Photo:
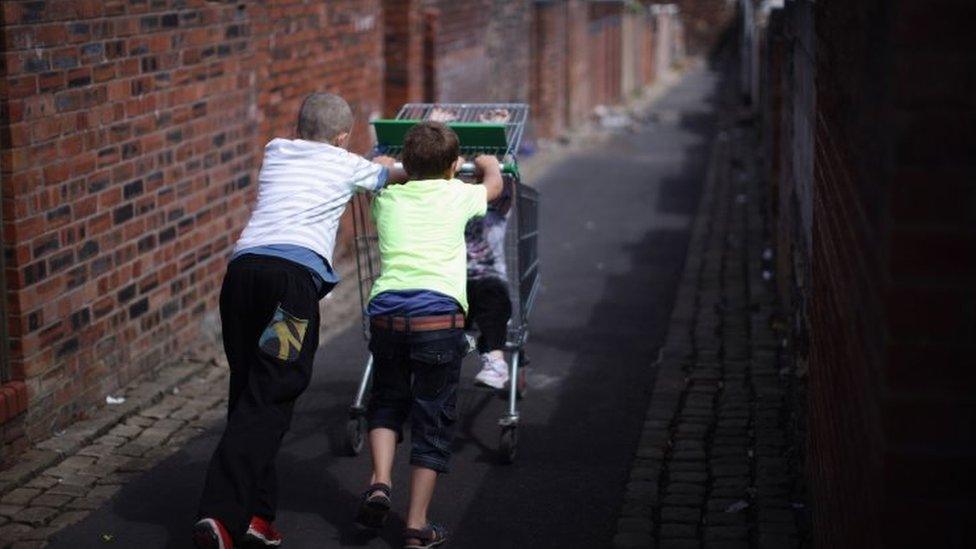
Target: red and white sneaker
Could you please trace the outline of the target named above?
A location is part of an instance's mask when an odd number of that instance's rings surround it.
[[[229,533],[219,520],[211,518],[204,518],[195,523],[193,530],[193,539],[195,546],[199,549],[234,549],[233,541]]]
[[[282,541],[282,537],[272,523],[258,516],[252,516],[245,538],[250,542],[267,547],[276,547],[281,545]]]

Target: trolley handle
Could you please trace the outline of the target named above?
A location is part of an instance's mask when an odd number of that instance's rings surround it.
[[[472,162],[464,162],[460,167],[457,173],[460,175],[469,176],[474,174],[476,170],[475,164]],[[500,162],[501,171],[506,174],[514,175],[518,174],[517,165],[514,163],[506,162],[504,163]],[[402,163],[397,161],[394,165],[397,169],[402,169]]]

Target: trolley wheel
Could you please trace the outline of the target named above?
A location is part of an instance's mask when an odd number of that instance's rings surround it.
[[[513,425],[503,426],[501,430],[499,442],[499,455],[500,461],[504,464],[510,464],[514,462],[517,453],[518,439],[518,435],[517,426]]]
[[[355,456],[360,454],[364,446],[366,435],[367,426],[365,418],[361,416],[357,416],[349,419],[346,425],[346,437],[345,442],[347,451],[350,455]]]

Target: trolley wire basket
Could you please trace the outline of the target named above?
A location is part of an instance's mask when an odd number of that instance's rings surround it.
[[[506,274],[513,313],[509,322],[506,346],[511,355],[507,413],[499,421],[502,430],[499,446],[502,462],[513,462],[517,448],[518,400],[523,385],[524,375],[520,368],[524,359],[523,347],[528,337],[528,318],[539,286],[538,231],[539,194],[536,190],[523,184],[518,169],[517,156],[528,114],[528,105],[513,103],[471,104],[451,103],[412,103],[402,106],[395,119],[372,120],[377,142],[373,152],[399,158],[403,149],[403,140],[408,130],[420,121],[430,120],[443,122],[458,134],[461,155],[469,159],[475,155],[490,154],[498,158],[502,166],[506,197],[504,247]],[[355,251],[364,338],[369,338],[369,321],[366,310],[372,285],[380,275],[380,263],[377,234],[370,215],[370,197],[359,194],[353,201],[352,208]],[[366,396],[371,382],[373,358],[369,355],[347,423],[347,449],[354,455],[359,453],[364,445],[366,426],[364,418]],[[475,172],[472,162],[465,162],[458,174],[468,177]]]

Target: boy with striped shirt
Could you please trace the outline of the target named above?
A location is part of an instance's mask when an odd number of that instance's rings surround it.
[[[394,159],[382,157],[369,161],[346,150],[353,122],[352,110],[340,96],[320,92],[307,97],[300,110],[296,139],[274,139],[267,144],[259,181],[257,203],[235,247],[221,290],[220,303],[223,342],[231,373],[226,427],[210,462],[193,535],[196,547],[228,549],[241,542],[263,546],[280,546],[282,537],[273,526],[277,501],[275,461],[283,435],[288,431],[295,402],[309,384],[319,333],[319,302],[339,281],[331,265],[339,219],[354,192],[377,192],[388,182],[405,180],[402,170],[392,168]]]

